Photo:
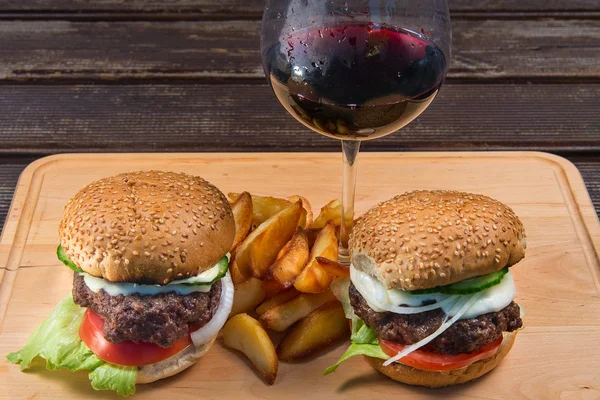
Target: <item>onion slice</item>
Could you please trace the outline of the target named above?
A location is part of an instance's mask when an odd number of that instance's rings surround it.
[[[451,319],[444,322],[440,326],[435,332],[418,342],[411,345],[407,346],[395,356],[390,358],[383,363],[383,366],[388,366],[406,356],[412,352],[424,346],[435,339],[436,337],[440,335],[446,330],[455,322],[478,300],[481,295],[481,291],[469,297],[459,299],[449,312],[449,314],[454,314]],[[458,312],[454,313],[458,309]]]
[[[440,308],[449,303],[455,302],[460,295],[453,295],[443,300],[435,303],[423,306],[418,306],[414,307],[408,306],[393,306],[381,304],[377,304],[378,307],[387,311],[393,312],[399,314],[415,314],[424,312],[429,311]]]
[[[201,328],[195,331],[190,334],[193,344],[197,347],[209,341],[218,334],[219,330],[224,326],[231,311],[233,303],[234,288],[229,271],[226,274],[221,280],[222,283],[220,301],[218,306],[213,316],[209,322]]]

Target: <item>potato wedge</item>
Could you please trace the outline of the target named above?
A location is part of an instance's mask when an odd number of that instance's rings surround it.
[[[313,214],[312,207],[310,203],[305,197],[298,195],[294,195],[287,198],[288,202],[289,200],[292,204],[300,200],[302,201],[303,208],[306,210],[306,217],[305,224],[301,227],[306,227],[311,225],[313,221]]]
[[[271,217],[292,205],[292,202],[285,199],[266,196],[262,196],[252,195],[253,215],[252,228],[254,229]],[[228,193],[228,197],[235,201],[243,194],[237,193]]]
[[[236,229],[236,233],[234,241],[232,245],[231,250],[235,249],[245,238],[248,234],[252,225],[253,218],[252,203],[251,195],[247,192],[243,192],[231,206],[233,212]]]
[[[271,265],[275,262],[277,255],[283,246],[290,240],[297,229],[299,221],[303,211],[301,202],[299,201],[271,217],[248,235],[244,241],[239,245],[235,253],[235,260],[240,271],[245,276],[252,276],[256,278],[263,278],[267,273]]]
[[[333,279],[333,276],[329,275],[324,268],[320,266],[316,259],[313,259],[296,278],[294,282],[294,287],[299,291],[305,293],[321,293],[327,291]]]
[[[329,275],[323,267],[317,262],[316,257],[320,257],[332,260],[338,260],[338,242],[335,233],[336,227],[330,220],[319,233],[311,250],[311,257],[307,265],[297,277],[294,282],[294,287],[298,290],[305,293],[320,293],[326,291],[331,283],[334,275]]]
[[[262,281],[263,288],[266,294],[266,298],[270,298],[269,299],[273,297],[282,291],[286,289],[286,288],[277,281],[273,279],[266,279]]]
[[[295,288],[291,287],[291,288],[285,290],[278,293],[270,299],[266,300],[262,303],[256,308],[256,312],[260,315],[264,314],[268,310],[272,307],[287,301],[301,294]]]
[[[343,309],[339,302],[331,302],[320,307],[301,320],[293,327],[289,331],[277,348],[277,353],[280,360],[289,362],[298,361],[310,356],[323,349],[335,343],[348,338],[350,332],[348,321],[345,317]]]
[[[316,257],[316,260],[321,267],[331,276],[335,278],[336,277],[345,277],[349,276],[349,268],[334,261],[327,258],[321,257]]]
[[[255,278],[249,278],[249,279],[239,284],[235,285],[234,292],[234,298],[231,312],[229,316],[230,318],[235,315],[253,310],[265,299],[266,295],[261,281]]]
[[[242,273],[239,269],[235,260],[235,253],[233,253],[230,260],[229,266],[229,270],[231,275],[232,281],[235,285],[239,284],[247,280],[249,277],[242,274]]]
[[[295,278],[299,275],[306,265],[309,259],[309,252],[308,239],[302,228],[299,228],[291,239],[282,249],[278,254],[278,258],[275,262],[269,269],[269,275],[286,288],[292,286]]]
[[[224,326],[223,331],[223,340],[225,347],[239,351],[245,354],[265,380],[267,384],[272,385],[276,379],[279,363],[274,346],[268,335],[258,321],[246,314],[239,314],[231,318]]]
[[[332,221],[338,228],[341,224],[342,205],[341,200],[337,199],[333,200],[321,208],[319,215],[315,218],[314,222],[310,226],[311,229],[320,229],[324,227],[328,221]]]
[[[323,257],[332,260],[338,260],[338,241],[335,233],[336,227],[331,221],[326,223],[322,230],[319,232],[311,249],[311,259],[315,259],[317,257]]]
[[[294,323],[303,318],[324,304],[337,300],[331,291],[327,291],[319,294],[301,294],[287,301],[274,306],[270,308],[260,316],[259,321],[266,327],[275,331],[281,332],[285,330]]]

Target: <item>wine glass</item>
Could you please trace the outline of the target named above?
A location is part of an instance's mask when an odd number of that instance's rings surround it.
[[[405,126],[422,113],[434,99],[447,73],[451,42],[451,28],[447,0],[267,0],[262,22],[261,53],[264,71],[277,98],[289,113],[307,127],[321,134],[341,140],[343,160],[342,217],[340,232],[340,262],[348,265],[348,238],[354,215],[356,163],[361,141],[386,136]]]

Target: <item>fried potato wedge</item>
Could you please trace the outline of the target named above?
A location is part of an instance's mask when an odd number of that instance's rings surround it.
[[[234,290],[234,298],[232,308],[229,317],[231,317],[237,314],[248,312],[255,309],[265,298],[266,294],[261,281],[255,278],[249,278],[249,279],[239,284],[235,285]]]
[[[319,294],[301,294],[289,300],[269,308],[269,309],[260,316],[259,321],[266,327],[280,333],[296,322],[305,317],[313,311],[323,305],[337,300],[331,291],[327,291]]]
[[[276,378],[279,364],[276,352],[273,344],[268,335],[258,321],[246,314],[239,314],[231,318],[224,326],[223,331],[223,340],[225,347],[242,352],[252,363],[256,368],[267,384],[272,385]]]
[[[229,264],[229,269],[231,276],[234,285],[237,285],[247,280],[248,280],[249,277],[244,275],[240,270],[235,259],[235,253],[231,256],[231,260]]]
[[[323,257],[332,260],[337,260],[338,258],[339,244],[335,233],[336,231],[336,227],[332,221],[326,223],[317,236],[311,250],[311,259],[315,259],[317,257]]]
[[[268,310],[272,307],[287,301],[301,294],[295,288],[291,287],[291,288],[285,290],[278,293],[274,296],[260,304],[256,309],[256,312],[260,315],[264,314]]]
[[[270,267],[275,261],[280,250],[292,237],[296,231],[303,212],[301,200],[284,209],[267,220],[256,229],[250,233],[242,243],[238,247],[235,252],[235,260],[240,271],[245,276],[252,276],[259,279],[265,277]]]
[[[276,261],[269,269],[269,274],[273,279],[277,281],[285,288],[292,286],[294,280],[302,271],[308,262],[310,254],[309,252],[308,239],[303,229],[299,228],[291,239],[282,249],[279,253]]]
[[[287,198],[288,202],[289,200],[292,204],[300,200],[302,201],[303,208],[306,210],[306,217],[305,224],[301,227],[306,227],[311,225],[313,222],[313,214],[312,207],[310,203],[305,197],[298,195],[294,195]]]
[[[319,266],[323,268],[329,275],[335,278],[344,277],[349,277],[349,268],[334,261],[327,258],[321,257],[316,257],[316,261],[318,262]]]
[[[311,257],[307,265],[297,277],[294,282],[294,287],[298,290],[305,293],[320,293],[326,291],[331,283],[333,276],[328,274],[326,270],[319,263],[315,257],[320,257],[332,260],[337,260],[338,256],[338,242],[335,233],[336,227],[330,220],[319,233],[311,250]]]
[[[333,200],[321,208],[319,215],[314,219],[314,221],[310,227],[312,229],[321,229],[325,226],[328,221],[332,221],[338,228],[341,224],[342,206],[341,200],[337,199]]]
[[[291,206],[294,203],[285,199],[266,196],[262,196],[252,195],[253,215],[252,228],[254,229],[271,217],[285,209]],[[243,194],[237,193],[228,193],[228,197],[234,201],[235,201]]]
[[[333,279],[333,277],[328,274],[325,269],[321,267],[317,261],[313,259],[296,278],[294,282],[294,287],[299,291],[305,293],[321,293],[327,291]]]
[[[253,207],[251,195],[247,192],[243,192],[234,202],[231,207],[233,212],[236,229],[236,233],[234,241],[232,245],[231,250],[235,249],[247,236],[252,226],[253,216]]]
[[[315,354],[317,352],[335,343],[348,338],[350,331],[348,321],[345,317],[343,309],[339,302],[332,302],[322,306],[311,313],[292,327],[276,349],[280,360],[291,362],[298,361]]]
[[[286,288],[277,281],[273,279],[266,279],[262,281],[263,288],[266,294],[266,298],[270,299],[271,298],[275,296],[282,291],[286,289]]]

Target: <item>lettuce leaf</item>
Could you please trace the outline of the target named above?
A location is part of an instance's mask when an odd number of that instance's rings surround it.
[[[135,383],[137,376],[137,368],[121,366],[108,363],[97,357],[81,340],[79,336],[79,329],[85,309],[80,307],[73,302],[71,294],[58,303],[48,318],[31,334],[22,350],[8,354],[7,359],[14,364],[20,364],[21,371],[26,369],[37,356],[46,359],[46,368],[51,371],[63,367],[73,371],[90,370],[89,377],[95,390],[113,390],[123,397],[135,393]]]
[[[375,332],[370,328],[359,318],[354,318],[352,324],[351,344],[347,350],[336,363],[325,370],[323,375],[326,375],[336,371],[336,370],[341,363],[350,358],[359,355],[363,355],[387,360],[390,357],[384,353],[380,346]]]

